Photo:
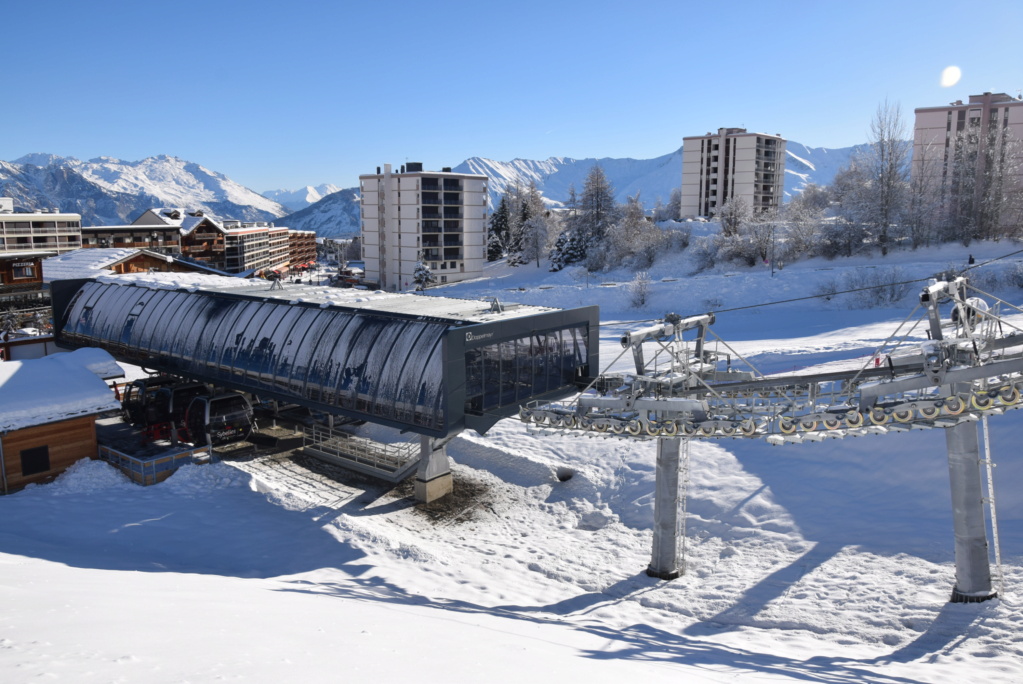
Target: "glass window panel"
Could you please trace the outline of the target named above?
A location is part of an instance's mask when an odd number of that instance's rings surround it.
[[[548,392],[561,386],[561,367],[560,360],[561,338],[560,331],[550,331],[546,333],[545,346],[546,371]]]
[[[502,406],[515,402],[516,398],[515,385],[516,380],[515,357],[515,342],[513,340],[500,343],[500,360],[501,366],[500,385],[501,385],[499,401]]]
[[[526,402],[532,394],[533,376],[533,362],[529,337],[525,337],[515,340],[515,358],[516,400],[519,404]]]
[[[483,358],[482,351],[478,349],[466,350],[466,399],[469,409],[474,412],[482,412],[483,408]]]
[[[488,345],[482,349],[483,363],[483,410],[488,410],[497,406],[500,398],[500,353],[498,345]]]
[[[541,394],[547,391],[546,359],[545,348],[545,337],[534,333],[530,338],[530,353],[532,360],[532,388],[533,394]]]

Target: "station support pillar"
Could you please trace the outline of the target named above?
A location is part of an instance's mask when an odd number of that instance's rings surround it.
[[[996,597],[997,593],[992,590],[991,569],[984,511],[978,424],[974,422],[965,422],[945,429],[948,456],[955,542],[956,578],[950,601],[954,603],[980,602]]]
[[[421,436],[421,454],[414,487],[416,501],[422,503],[431,503],[451,493],[453,487],[449,461],[446,452],[446,446],[435,447],[434,440],[426,436]]]
[[[666,580],[678,578],[682,573],[679,550],[681,541],[680,534],[679,485],[680,459],[682,439],[677,437],[669,438],[657,438],[657,445],[652,560],[646,572],[650,576]]]

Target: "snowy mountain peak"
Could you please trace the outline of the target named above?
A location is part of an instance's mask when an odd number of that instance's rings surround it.
[[[305,208],[329,195],[341,191],[341,187],[331,184],[323,184],[316,186],[306,186],[297,190],[282,189],[264,191],[262,195],[281,204],[291,211],[295,212]]]
[[[213,216],[251,221],[273,221],[289,212],[282,205],[198,164],[172,156],[160,155],[136,161],[127,161],[105,156],[86,161],[46,154],[30,154],[12,163],[0,166],[0,194],[15,198],[16,205],[23,208],[57,207],[82,214],[84,225],[117,225],[131,222],[145,211],[155,206],[178,206],[193,210],[201,210]]]
[[[29,153],[10,163],[22,165],[31,165],[39,167],[44,167],[67,160],[78,161],[73,158],[68,158],[57,155],[45,153]]]

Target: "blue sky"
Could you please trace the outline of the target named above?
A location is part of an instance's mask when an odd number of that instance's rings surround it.
[[[843,147],[866,141],[872,115],[884,99],[899,103],[911,129],[913,108],[937,105],[986,91],[1017,93],[1023,86],[1023,60],[1018,49],[1023,7],[1020,0],[899,2],[728,2],[460,2],[175,1],[32,1],[8,3],[3,12],[8,43],[3,72],[6,105],[0,111],[0,159],[11,160],[35,151],[87,159],[105,155],[132,161],[163,153],[202,164],[258,191],[330,183],[348,187],[379,165],[421,161],[430,169],[456,165],[468,157],[545,159],[552,156],[653,158],[679,149],[683,138],[730,125],[776,134],[815,147]],[[949,89],[940,86],[941,71],[951,64],[962,69],[962,81]]]

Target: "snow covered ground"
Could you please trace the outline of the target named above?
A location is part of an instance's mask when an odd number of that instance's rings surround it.
[[[745,440],[693,442],[685,575],[668,583],[644,575],[650,556],[655,447],[653,443],[529,435],[518,420],[501,421],[485,436],[462,434],[448,448],[455,465],[456,501],[426,510],[414,506],[407,495],[301,460],[259,458],[185,468],[157,487],[137,488],[102,462],[82,462],[55,482],[0,499],[0,675],[3,681],[355,681],[562,681],[570,677],[597,681],[1004,682],[1023,682],[1023,458],[1023,411],[990,419],[1005,584],[1002,597],[979,605],[947,604],[954,580],[952,527],[944,437],[936,430],[781,447]],[[805,296],[851,269],[897,267],[907,281],[966,263],[967,250],[954,246],[875,259],[804,262],[780,270],[728,268],[691,277],[686,263],[667,260],[653,267],[650,303],[638,310],[630,306],[625,272],[588,279],[578,272],[494,265],[480,281],[437,289],[439,294],[553,306],[602,305],[602,362],[618,357],[620,331],[672,311],[685,315],[718,310],[715,331],[768,373],[869,355],[913,309],[918,284],[892,309],[853,309],[847,301],[805,300],[761,308],[729,309]],[[970,247],[979,263],[1020,248],[1003,243]],[[979,269],[977,274],[1016,267],[1014,256]],[[1003,285],[997,294],[1018,303],[1023,292]],[[574,477],[559,483],[556,468],[571,467]]]

